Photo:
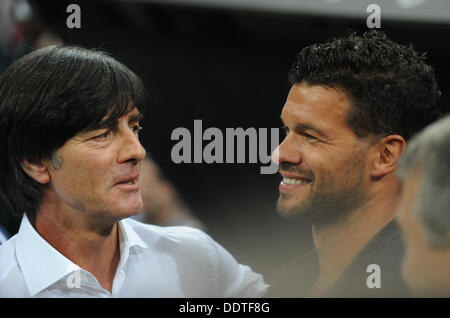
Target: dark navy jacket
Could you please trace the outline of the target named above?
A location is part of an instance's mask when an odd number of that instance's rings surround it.
[[[325,297],[409,297],[409,292],[405,283],[401,275],[401,266],[404,253],[404,247],[399,226],[395,220],[387,225],[364,247],[329,290]],[[269,290],[267,297],[305,297],[319,276],[318,256],[315,250],[297,258],[276,271],[272,278],[267,282],[272,286]],[[380,270],[380,278],[381,284],[380,288],[369,288],[366,283],[367,279],[372,273],[366,271],[369,264],[375,264],[379,266]]]

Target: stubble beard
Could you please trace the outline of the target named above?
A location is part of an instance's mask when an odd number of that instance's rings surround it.
[[[277,204],[277,209],[280,214],[287,217],[299,216],[306,222],[316,225],[326,225],[334,223],[343,218],[355,209],[362,205],[365,200],[366,196],[363,190],[363,179],[362,174],[357,179],[340,187],[336,187],[336,182],[333,183],[331,179],[325,180],[313,190],[313,184],[307,185],[311,187],[308,196],[303,200],[296,200],[295,193],[290,194],[286,193],[280,193],[280,197]]]

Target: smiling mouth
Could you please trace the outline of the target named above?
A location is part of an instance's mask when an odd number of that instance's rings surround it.
[[[291,178],[283,177],[283,179],[281,182],[282,184],[291,185],[295,185],[306,184],[311,183],[311,181],[307,179],[301,178]]]
[[[293,177],[287,178],[289,177],[283,177],[283,178],[279,185],[279,190],[282,192],[295,192],[298,190],[305,189],[308,185],[312,183],[312,180],[304,178],[297,177]]]

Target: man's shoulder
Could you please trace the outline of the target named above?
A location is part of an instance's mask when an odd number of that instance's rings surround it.
[[[1,281],[4,275],[11,270],[12,267],[17,266],[17,261],[15,255],[15,242],[17,235],[0,245],[0,281]]]
[[[161,226],[150,224],[145,223],[129,218],[121,221],[126,224],[137,233],[140,237],[145,238],[165,238],[169,239],[190,240],[203,240],[209,237],[207,234],[200,230],[192,227],[186,226]]]
[[[405,297],[409,296],[408,289],[401,275],[401,267],[404,254],[404,245],[400,228],[395,220],[384,227],[363,249],[347,268],[328,294],[329,297]],[[372,277],[378,277],[381,283],[379,287],[374,288],[367,286],[367,278]]]
[[[269,290],[268,297],[272,298],[285,297],[292,298],[305,297],[307,293],[319,276],[319,267],[317,251],[316,250],[312,250],[300,256],[297,256],[281,265],[273,271],[269,278],[269,282],[272,286]]]
[[[17,234],[11,238],[0,246],[0,297],[14,297],[13,293],[17,293],[18,298],[26,294],[21,291],[26,289],[25,288],[22,272],[21,274],[20,266],[17,261],[15,250],[15,243],[17,238]],[[15,290],[11,290],[11,286],[15,286]]]
[[[197,282],[188,284],[195,292],[190,292],[186,294],[220,297],[251,297],[262,296],[267,288],[261,275],[253,272],[250,267],[237,263],[233,256],[207,234],[200,230],[185,226],[175,226],[163,227],[142,223],[135,220],[128,219],[123,222],[129,226],[148,247],[147,250],[153,261],[157,258],[164,267],[169,268],[168,264],[176,264],[176,271],[183,274],[180,279],[184,282]]]
[[[404,254],[404,244],[401,231],[397,222],[393,220],[380,231],[363,250],[360,254],[362,258],[371,259],[375,263],[387,265],[386,267],[393,270],[398,270],[402,261]]]
[[[167,227],[143,223],[139,221],[131,219],[127,219],[122,221],[133,230],[144,243],[158,250],[173,251],[182,249],[191,250],[201,250],[205,252],[211,253],[218,244],[209,235],[198,229],[187,226],[167,226]]]

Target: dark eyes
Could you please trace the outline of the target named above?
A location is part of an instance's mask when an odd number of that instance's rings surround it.
[[[303,135],[309,140],[313,141],[318,140],[318,139],[311,135],[304,133]]]
[[[105,140],[109,138],[112,134],[114,130],[115,129],[111,129],[103,133],[92,138],[95,140]],[[139,125],[135,125],[131,127],[130,127],[136,135],[139,135],[139,133],[143,128],[143,127]]]
[[[131,127],[133,131],[134,131],[137,136],[139,133],[143,128],[143,127],[139,125],[135,125]]]
[[[312,141],[316,141],[319,140],[315,137],[309,134],[304,132],[300,132],[299,134],[305,137],[307,140]],[[282,129],[285,135],[287,135],[289,132],[290,131],[288,127],[284,126],[283,125]]]
[[[112,131],[110,130],[100,135],[93,137],[93,139],[98,139],[98,140],[102,139],[106,139],[111,135]]]

